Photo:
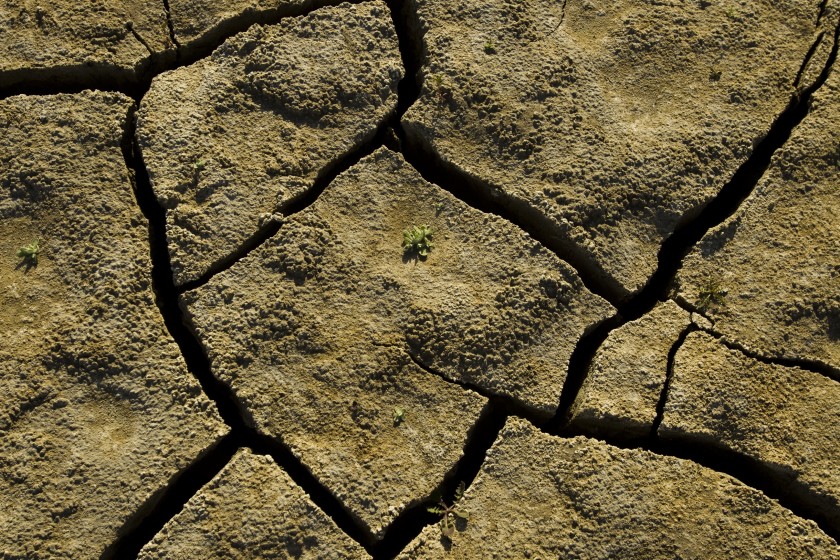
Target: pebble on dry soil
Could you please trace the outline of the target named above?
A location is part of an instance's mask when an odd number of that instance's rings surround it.
[[[138,138],[156,196],[167,211],[167,232],[174,276],[177,285],[198,278],[215,263],[231,255],[260,228],[266,218],[306,192],[332,165],[373,137],[378,127],[396,107],[396,89],[402,70],[397,38],[387,6],[381,0],[357,5],[343,4],[269,26],[256,26],[227,40],[209,58],[157,77],[142,103],[138,123]]]
[[[311,502],[308,495],[269,457],[256,455],[247,450],[240,451],[215,478],[192,497],[182,510],[140,551],[139,560],[178,560],[250,558],[293,558],[309,560],[352,560],[370,558],[363,548],[341,531],[327,515]]]
[[[789,103],[800,67],[821,29],[813,26],[820,8],[820,0],[680,2],[556,0],[417,0],[427,55],[422,71],[423,86],[420,101],[406,114],[407,133],[463,172],[486,183],[490,193],[531,222],[546,220],[551,234],[565,241],[570,251],[589,264],[618,295],[638,290],[656,269],[658,248],[680,222],[689,219],[725,185]],[[818,69],[825,59],[811,62]]]
[[[829,366],[840,380],[840,243],[840,206],[837,201],[840,175],[840,75],[836,67],[825,85],[815,94],[810,112],[801,124],[795,128],[790,139],[775,155],[768,171],[751,195],[730,219],[708,233],[686,258],[677,283],[678,296],[696,306],[701,307],[701,295],[716,285],[719,301],[710,303],[702,310],[714,323],[713,330],[729,341],[768,357],[812,361]]]
[[[840,383],[813,372],[759,362],[728,348],[706,333],[694,333],[688,337],[675,356],[674,372],[659,433],[660,437],[726,448],[753,458],[775,473],[783,486],[796,488],[803,498],[820,509],[835,527],[840,527],[840,443],[837,432],[840,421]]]
[[[0,328],[0,378],[4,383],[0,396],[0,556],[10,558],[99,558],[126,521],[168,484],[171,478],[201,455],[226,431],[212,404],[188,372],[178,347],[166,331],[151,290],[148,225],[138,208],[120,146],[131,100],[117,93],[87,92],[71,95],[10,97],[0,102]],[[19,248],[41,239],[37,262],[15,256]]]
[[[70,75],[96,76],[98,72],[129,79],[135,78],[151,56],[172,49],[163,2],[150,0],[132,0],[101,2],[70,0],[7,0],[0,4],[0,85],[9,86],[40,77],[50,76],[53,81],[58,81]]]
[[[586,291],[574,271],[510,223],[471,208],[422,178],[396,154],[383,148],[338,177],[313,205],[284,222],[276,236],[205,286],[184,295],[182,299],[210,355],[215,375],[232,386],[260,430],[283,440],[330,490],[377,535],[405,505],[428,496],[459,458],[468,431],[485,401],[444,378],[462,382],[486,392],[510,395],[548,417],[557,408],[572,349],[586,328],[614,312],[606,302]],[[414,224],[432,227],[434,247],[426,260],[404,253],[401,232]],[[405,409],[405,421],[394,423],[395,408]]]
[[[406,549],[400,558],[411,559],[541,558],[632,559],[709,558],[783,558],[787,560],[840,557],[840,548],[811,521],[804,521],[755,490],[727,476],[685,460],[657,455],[646,451],[621,449],[588,438],[559,439],[540,433],[527,422],[515,418],[508,421],[477,476],[456,509],[468,518],[457,524],[452,540],[441,537],[438,526],[428,526]]]
[[[572,424],[591,432],[615,435],[646,436],[650,433],[657,415],[657,409],[666,379],[669,353],[681,334],[690,324],[690,314],[671,301],[658,305],[648,314],[613,331],[595,354],[585,382],[574,405],[571,420]]]

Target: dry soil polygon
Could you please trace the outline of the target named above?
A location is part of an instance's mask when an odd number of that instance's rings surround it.
[[[612,313],[609,305],[587,291],[571,269],[512,225],[466,206],[443,190],[426,182],[396,154],[383,148],[338,177],[313,205],[284,222],[275,237],[202,287],[182,298],[210,355],[215,374],[234,388],[260,430],[284,440],[318,478],[377,534],[406,503],[426,497],[460,456],[465,437],[485,401],[446,379],[460,381],[489,392],[514,396],[548,417],[556,409],[573,347],[586,328]],[[434,229],[434,249],[425,261],[403,253],[402,231],[413,224],[427,224]],[[405,422],[394,424],[394,408],[405,409]]]
[[[203,487],[140,553],[139,560],[194,560],[200,558],[210,560],[227,560],[252,558],[269,559],[294,558],[308,560],[369,559],[365,550],[340,530],[327,515],[311,502],[307,495],[270,457],[255,455],[246,449],[237,453],[230,462],[210,483]]]
[[[690,315],[670,300],[658,305],[646,315],[613,331],[597,351],[591,363],[587,377],[573,409],[572,421],[574,425],[598,432],[640,436],[649,434],[657,415],[657,407],[666,379],[669,353],[681,334],[690,324]]]
[[[587,438],[558,439],[541,433],[526,422],[515,418],[508,421],[457,509],[469,518],[460,524],[451,540],[441,538],[438,526],[428,526],[400,557],[405,559],[550,558],[661,560],[677,558],[806,559],[839,557],[840,548],[812,522],[802,520],[764,495],[734,479],[685,460],[655,455],[647,451],[621,449]]]
[[[0,333],[0,376],[4,386],[0,400],[0,556],[11,558],[97,558],[115,539],[122,525],[170,481],[171,477],[194,461],[226,431],[213,406],[188,372],[177,345],[166,331],[151,290],[148,227],[137,206],[120,146],[131,100],[121,95],[89,91],[73,95],[11,97],[0,102]],[[41,251],[36,264],[15,256],[18,248],[40,239]]]
[[[100,2],[69,0],[3,0],[0,4],[0,85],[9,86],[33,79],[49,76],[55,81],[72,74],[94,77],[97,72],[126,79],[134,78],[151,56],[172,49],[163,2],[159,0],[123,0]]]
[[[536,0],[417,0],[426,51],[420,101],[405,115],[408,134],[463,172],[487,184],[488,193],[533,223],[541,222],[546,235],[559,239],[619,296],[639,289],[655,270],[657,250],[678,224],[690,218],[725,185],[789,103],[801,65],[821,30],[815,27],[820,0],[776,1],[655,2],[630,0],[608,2]]]
[[[402,69],[396,34],[385,2],[376,1],[358,5],[342,4],[268,26],[257,25],[227,40],[209,58],[157,77],[142,103],[138,121],[138,138],[156,196],[167,211],[167,232],[174,275],[177,285],[198,278],[215,263],[232,254],[262,226],[265,219],[311,188],[316,178],[371,137],[396,104],[396,89]]]
[[[824,86],[815,94],[809,114],[794,130],[790,139],[775,155],[767,172],[751,195],[730,219],[708,233],[686,258],[678,277],[677,292],[687,302],[699,307],[701,294],[711,284],[717,284],[723,293],[720,302],[702,310],[714,323],[713,329],[730,341],[769,357],[814,361],[830,367],[840,380],[840,212],[837,189],[840,182],[840,78],[836,68]]]
[[[689,336],[676,354],[672,380],[659,433],[662,437],[709,444],[729,449],[756,459],[776,473],[783,486],[798,486],[810,502],[816,504],[836,526],[840,526],[840,446],[837,430],[840,425],[840,383],[813,372],[759,362],[726,347],[706,333],[694,333]]]

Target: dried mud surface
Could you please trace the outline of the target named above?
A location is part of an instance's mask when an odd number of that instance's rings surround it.
[[[0,380],[0,557],[20,559],[337,558],[840,559],[840,497],[838,476],[840,413],[840,82],[836,71],[840,14],[836,0],[653,2],[638,0],[282,0],[174,0],[85,3],[0,0]]]

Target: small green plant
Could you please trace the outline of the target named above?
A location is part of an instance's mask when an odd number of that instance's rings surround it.
[[[194,167],[193,165],[195,171],[198,172],[202,171],[205,167],[206,163],[203,159],[199,159],[194,163]]]
[[[38,265],[38,256],[40,252],[40,238],[31,243],[20,248],[17,252],[17,256],[24,259],[28,265]]]
[[[405,416],[406,412],[404,408],[398,406],[394,408],[394,413],[393,420],[394,426],[398,426],[405,420]]]
[[[696,304],[699,310],[706,310],[713,306],[720,306],[724,304],[724,297],[728,294],[718,277],[709,276],[701,283]]]
[[[463,497],[465,486],[463,480],[457,487],[452,504],[448,505],[441,499],[437,506],[430,506],[426,509],[431,513],[442,516],[439,522],[439,526],[442,536],[450,540],[454,534],[455,530],[456,519],[468,519],[468,515],[458,509],[458,504]]]
[[[409,256],[416,255],[421,258],[425,258],[433,248],[433,244],[431,240],[433,233],[433,229],[425,224],[420,226],[413,226],[403,231],[403,243],[402,243],[404,254]]]
[[[488,39],[486,43],[484,45],[484,52],[487,54],[496,54],[497,52],[495,45],[492,39]]]

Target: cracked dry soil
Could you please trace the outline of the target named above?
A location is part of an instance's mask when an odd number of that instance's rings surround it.
[[[0,16],[0,558],[11,559],[349,558],[840,559],[840,78],[835,70],[840,32],[840,4],[835,0],[469,0],[116,0],[98,3],[1,0]],[[401,232],[419,224],[431,227],[433,247],[426,257],[404,251]],[[455,511],[450,533],[428,507],[441,503]]]

